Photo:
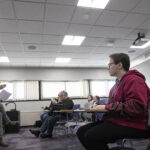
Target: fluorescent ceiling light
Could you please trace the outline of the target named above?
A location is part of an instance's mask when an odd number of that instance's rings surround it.
[[[79,0],[77,6],[87,7],[96,8],[104,9],[110,0]]]
[[[56,58],[55,63],[69,63],[71,59],[72,58]]]
[[[81,45],[81,44],[85,38],[84,36],[78,36],[66,35],[63,40],[62,45],[77,45],[75,46]]]
[[[0,62],[9,62],[9,61],[8,57],[0,57]]]
[[[130,48],[143,49],[149,46],[150,46],[150,41],[148,41],[148,42],[141,46],[130,45],[132,46]]]

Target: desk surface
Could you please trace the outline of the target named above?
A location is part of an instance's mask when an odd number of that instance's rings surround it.
[[[107,110],[103,111],[99,111],[91,110],[87,109],[89,110],[57,110],[53,112],[63,113],[67,113],[80,112],[85,112],[92,113],[96,112],[99,113],[97,112],[102,113],[107,112]]]

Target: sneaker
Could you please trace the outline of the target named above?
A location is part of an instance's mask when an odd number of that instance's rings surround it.
[[[34,135],[36,136],[34,137],[39,137],[40,133],[40,131],[38,130],[30,130],[32,129],[28,130]]]
[[[11,121],[10,120],[9,125],[14,126],[20,122],[18,121]]]
[[[52,135],[42,133],[40,136],[42,138],[52,138]]]

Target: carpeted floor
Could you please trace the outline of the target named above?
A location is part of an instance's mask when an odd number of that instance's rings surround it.
[[[45,139],[37,138],[30,134],[29,129],[31,128],[21,128],[20,132],[17,134],[8,134],[4,136],[4,140],[11,145],[7,148],[0,148],[2,150],[85,150],[81,145],[76,137],[70,136],[65,136],[62,132],[58,131],[56,131],[54,137],[51,139]],[[133,145],[136,150],[146,150],[146,148],[148,144],[150,141],[148,140],[144,140],[140,141],[135,141],[134,140]],[[110,144],[111,147],[115,145],[114,144]],[[129,144],[129,142],[127,142],[127,147]]]

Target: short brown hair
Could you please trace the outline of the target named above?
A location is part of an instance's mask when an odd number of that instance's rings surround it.
[[[115,54],[111,54],[109,57],[113,59],[115,64],[122,63],[123,67],[125,71],[128,71],[130,67],[130,59],[128,55],[124,53],[113,53]]]

